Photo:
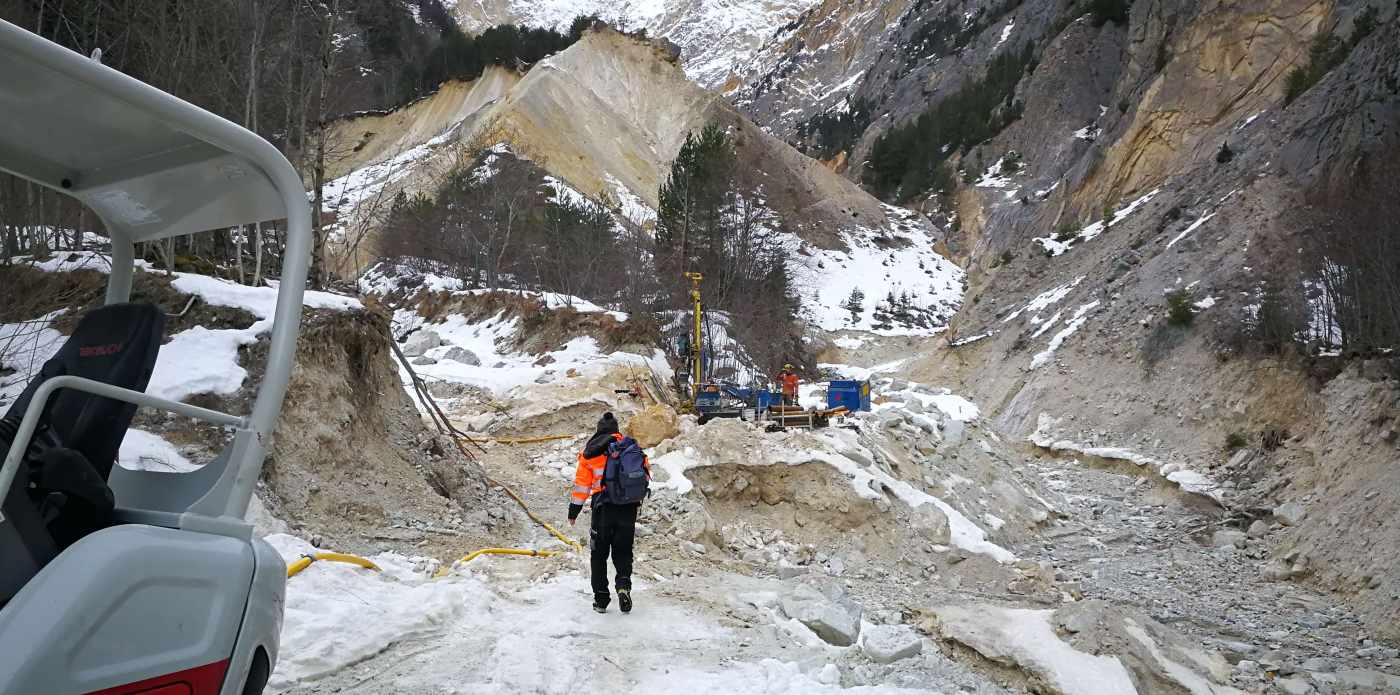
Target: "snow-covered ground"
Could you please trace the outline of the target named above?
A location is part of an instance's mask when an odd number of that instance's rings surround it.
[[[651,579],[635,583],[636,614],[595,614],[590,610],[586,563],[575,555],[545,561],[485,556],[441,579],[433,579],[435,561],[387,553],[370,558],[383,570],[378,573],[344,564],[319,561],[288,582],[281,658],[269,688],[273,693],[325,678],[387,651],[394,659],[374,669],[385,677],[355,691],[417,693],[507,693],[566,694],[607,688],[610,692],[657,693],[735,692],[797,695],[846,692],[890,695],[937,692],[886,686],[841,688],[839,670],[826,661],[861,648],[818,646],[787,637],[776,622],[751,633],[664,590],[670,582]],[[316,549],[302,539],[283,535],[268,538],[289,562]],[[773,591],[728,597],[718,590],[711,598],[771,606],[777,594]],[[549,561],[558,575],[541,578],[527,577],[518,563]],[[778,658],[754,656],[753,644],[775,649]],[[776,649],[769,642],[786,641],[787,649]]]
[[[400,334],[415,328],[432,331],[442,338],[443,344],[425,351],[422,356],[436,362],[417,365],[413,369],[425,378],[469,385],[499,394],[505,394],[515,388],[545,380],[571,379],[586,376],[596,376],[614,367],[631,365],[641,370],[655,369],[663,373],[670,373],[665,359],[659,350],[648,356],[617,352],[606,353],[594,338],[585,336],[575,338],[559,348],[540,355],[525,354],[506,347],[521,329],[521,319],[500,314],[481,322],[471,323],[459,315],[450,315],[441,322],[426,323],[412,311],[398,311],[395,318],[395,331]],[[478,365],[447,357],[454,348],[463,348],[474,355]],[[581,299],[575,308],[585,312],[589,305]]]

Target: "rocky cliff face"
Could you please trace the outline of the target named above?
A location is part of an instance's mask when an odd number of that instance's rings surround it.
[[[458,22],[469,33],[499,24],[508,23],[565,30],[577,16],[592,15],[625,30],[645,30],[651,37],[663,37],[678,47],[687,74],[697,83],[706,88],[717,88],[736,80],[739,69],[750,60],[770,37],[813,5],[813,0],[625,0],[619,3],[596,0],[483,0],[476,2],[459,2],[456,7]]]
[[[1298,0],[1132,3],[1116,18],[1109,3],[1035,2],[823,2],[760,50],[732,98],[741,110],[770,131],[822,157],[854,181],[866,177],[875,141],[964,86],[982,84],[992,58],[1028,46],[1035,55],[1011,96],[1025,114],[992,137],[946,155],[961,179],[946,196],[899,194],[948,226],[949,252],[969,269],[971,291],[942,352],[918,367],[914,377],[935,381],[955,375],[997,411],[1000,425],[1012,435],[1029,436],[1045,416],[1063,418],[1073,436],[1105,446],[1127,447],[1210,471],[1231,486],[1230,504],[1265,509],[1296,498],[1330,510],[1291,530],[1299,577],[1358,596],[1376,627],[1394,626],[1393,607],[1399,570],[1355,546],[1389,539],[1395,525],[1348,504],[1350,480],[1395,455],[1384,406],[1392,390],[1381,367],[1331,383],[1300,375],[1296,361],[1240,359],[1229,338],[1258,319],[1265,285],[1289,284],[1305,324],[1299,336],[1323,344],[1328,309],[1304,267],[1317,264],[1304,250],[1320,216],[1350,217],[1318,209],[1319,190],[1381,189],[1386,175],[1365,174],[1400,154],[1400,27],[1393,4],[1375,5],[1375,29],[1358,41],[1356,26],[1369,3]],[[1322,35],[1335,36],[1346,58],[1295,100],[1288,96],[1289,73],[1316,63],[1309,47]],[[1373,423],[1345,436],[1371,442],[1338,454],[1336,410],[1367,414]],[[1169,324],[1169,292],[1194,313],[1189,329]],[[1269,437],[1286,431],[1294,438],[1280,448]],[[1329,569],[1308,570],[1308,554]],[[1360,535],[1341,531],[1349,524],[1369,529]],[[1225,451],[1231,433],[1244,447]]]
[[[919,366],[914,379],[960,379],[994,409],[1005,432],[1029,436],[1045,414],[1064,419],[1071,436],[1103,446],[1124,447],[1209,471],[1232,486],[1230,505],[1264,510],[1295,499],[1328,510],[1290,530],[1294,557],[1326,558],[1326,571],[1302,567],[1290,576],[1357,595],[1376,628],[1393,631],[1394,582],[1398,569],[1353,545],[1386,541],[1394,524],[1342,502],[1351,498],[1347,480],[1395,456],[1387,413],[1357,393],[1389,403],[1390,383],[1380,367],[1325,387],[1331,377],[1299,374],[1297,362],[1240,357],[1227,337],[1258,317],[1263,287],[1308,263],[1304,250],[1317,214],[1315,190],[1328,184],[1350,189],[1386,185],[1374,175],[1356,175],[1400,152],[1400,30],[1392,7],[1380,8],[1381,23],[1311,89],[1285,104],[1286,75],[1309,61],[1308,46],[1320,31],[1346,38],[1364,5],[1271,0],[1253,3],[1135,3],[1126,22],[1094,26],[1090,16],[1069,19],[1028,2],[1011,9],[967,41],[961,53],[915,62],[907,72],[880,68],[900,53],[898,24],[881,29],[887,45],[838,60],[835,51],[804,51],[785,78],[749,84],[739,103],[759,121],[801,143],[802,136],[782,105],[796,99],[793,75],[827,72],[826,84],[840,82],[839,64],[864,71],[849,97],[874,100],[870,125],[850,142],[847,175],[858,178],[870,145],[884,130],[915,115],[903,100],[921,109],[952,88],[980,80],[979,66],[1006,31],[1009,43],[1032,41],[1039,58],[1015,90],[1026,114],[994,137],[951,157],[960,170],[978,172],[945,201],[919,197],[913,204],[957,219],[949,247],[970,270],[971,292],[947,340],[950,348]],[[1370,419],[1356,436],[1371,443],[1340,452],[1331,415],[1339,408]],[[1312,329],[1327,319],[1314,285],[1293,288]],[[1168,293],[1178,293],[1195,317],[1188,328],[1168,321]],[[1230,434],[1240,437],[1248,458],[1232,458],[1225,442]],[[999,165],[1011,153],[1022,166],[1010,173]]]

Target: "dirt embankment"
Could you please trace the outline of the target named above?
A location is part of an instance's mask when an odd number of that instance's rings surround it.
[[[448,438],[429,431],[399,381],[390,350],[386,318],[375,312],[312,314],[304,326],[298,346],[297,361],[272,450],[264,470],[262,492],[269,509],[305,537],[321,536],[325,545],[361,549],[368,547],[439,548],[446,552],[464,547],[496,521],[485,513],[500,500],[487,504],[485,477],[478,465],[465,459]],[[265,344],[259,343],[250,357],[260,363]]]
[[[304,315],[295,369],[258,493],[264,507],[296,533],[321,540],[323,547],[363,552],[383,548],[440,550],[446,558],[488,533],[491,526],[508,522],[507,501],[497,496],[488,501],[481,467],[461,456],[449,440],[429,431],[400,383],[389,348],[387,319],[379,312],[307,310]],[[85,311],[101,305],[107,276],[95,270],[44,272],[24,266],[0,268],[0,283],[8,289],[0,306],[0,322],[26,321],[65,308],[51,327],[68,333]],[[137,272],[131,299],[155,303],[167,312],[167,338],[196,325],[212,330],[248,328],[256,319],[246,311],[212,305],[180,292],[160,273]],[[228,442],[228,433],[221,428],[141,409],[133,426],[158,434],[196,463],[212,459]],[[248,412],[266,364],[266,336],[240,350],[240,363],[250,372],[242,390],[229,396],[197,395],[189,399],[193,404],[234,413]]]

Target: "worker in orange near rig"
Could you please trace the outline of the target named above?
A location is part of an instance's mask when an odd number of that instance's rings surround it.
[[[798,377],[793,369],[793,365],[789,363],[784,365],[783,369],[779,374],[777,378],[781,388],[782,400],[782,405],[798,405]]]

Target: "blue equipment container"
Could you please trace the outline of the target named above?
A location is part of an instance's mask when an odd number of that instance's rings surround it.
[[[828,408],[844,407],[853,412],[869,412],[871,408],[871,389],[868,381],[843,380],[829,381],[827,403]]]

